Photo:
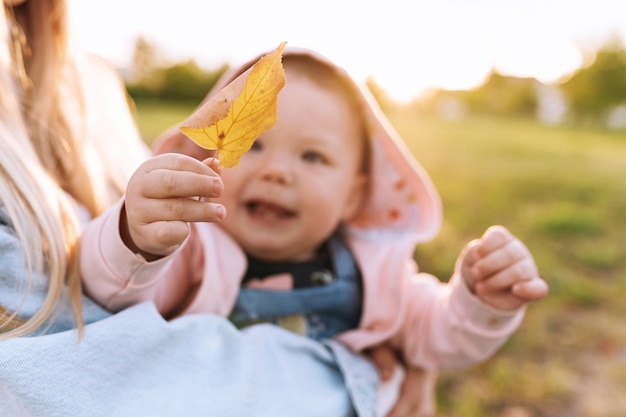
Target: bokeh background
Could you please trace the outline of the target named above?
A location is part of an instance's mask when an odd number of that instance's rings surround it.
[[[471,368],[442,374],[437,385],[438,417],[626,417],[626,111],[626,2],[617,0],[439,1],[392,1],[333,2],[322,0],[308,4],[276,0],[213,3],[187,0],[173,2],[112,0],[101,4],[71,0],[74,24],[84,45],[108,59],[124,75],[143,137],[149,145],[160,132],[187,117],[225,69],[286,41],[290,44],[315,48],[342,64],[368,85],[400,134],[431,175],[443,199],[445,220],[439,235],[417,249],[415,256],[421,269],[447,281],[460,248],[492,224],[504,224],[528,245],[552,291],[546,299],[530,306],[521,330],[489,361]]]

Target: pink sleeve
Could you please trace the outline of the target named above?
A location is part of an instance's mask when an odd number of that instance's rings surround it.
[[[161,313],[169,309],[168,300],[162,300],[162,293],[176,294],[184,292],[184,288],[176,288],[187,284],[185,280],[172,280],[167,277],[174,275],[185,276],[182,273],[178,274],[171,270],[173,264],[184,265],[184,263],[172,261],[179,255],[187,241],[172,254],[156,261],[148,262],[140,255],[133,253],[122,241],[119,231],[119,219],[124,200],[121,200],[102,215],[89,223],[81,236],[80,245],[80,270],[85,292],[103,307],[112,311],[118,311],[137,303],[149,300],[155,301]],[[170,291],[163,291],[163,286],[167,286]]]
[[[470,292],[462,278],[455,274],[448,285],[427,274],[418,273],[407,283],[406,294],[409,301],[404,311],[404,315],[394,341],[399,344],[408,362],[423,367],[445,369],[457,369],[467,367],[485,360],[494,354],[518,328],[523,319],[525,308],[513,311],[502,311],[486,305]]]

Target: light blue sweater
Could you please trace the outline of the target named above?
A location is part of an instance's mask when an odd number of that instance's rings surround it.
[[[84,319],[87,324],[84,339],[78,344],[69,308],[60,307],[54,320],[39,335],[0,341],[0,417],[39,416],[43,417],[210,416],[226,417],[231,416],[374,416],[377,374],[366,360],[332,341],[321,343],[293,334],[273,325],[259,325],[240,331],[224,318],[207,314],[190,315],[168,322],[163,319],[151,303],[144,303],[112,315],[84,297]],[[23,255],[7,218],[0,208],[0,304],[11,309],[21,303],[26,274]],[[43,299],[46,278],[35,276],[35,284],[20,311],[23,318],[33,314]]]

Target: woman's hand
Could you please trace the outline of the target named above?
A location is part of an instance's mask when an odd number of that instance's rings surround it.
[[[437,372],[425,370],[417,368],[404,368],[405,376],[400,386],[397,401],[386,415],[386,417],[431,417],[435,415],[436,404],[435,401],[435,392]],[[370,349],[366,353],[377,369],[383,382],[391,380],[398,364],[399,360],[395,352],[387,345],[380,345]]]

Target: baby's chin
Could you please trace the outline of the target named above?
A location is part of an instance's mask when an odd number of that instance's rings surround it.
[[[265,245],[242,245],[242,249],[250,256],[256,259],[266,262],[278,263],[285,262],[303,262],[311,260],[315,258],[317,252],[315,248],[298,250],[294,250],[293,246],[281,247],[272,247],[269,243]]]

